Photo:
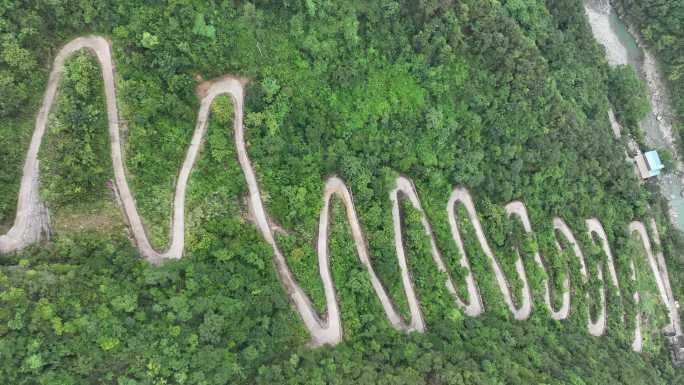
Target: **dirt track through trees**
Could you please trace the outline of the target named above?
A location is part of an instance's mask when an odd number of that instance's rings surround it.
[[[39,175],[38,154],[47,123],[58,89],[66,57],[79,50],[88,49],[94,52],[101,66],[107,107],[108,128],[116,187],[135,242],[142,256],[151,263],[160,264],[163,260],[182,258],[185,230],[185,195],[190,173],[198,156],[206,129],[212,102],[218,95],[231,95],[234,105],[234,137],[239,161],[249,189],[249,209],[263,237],[273,248],[275,266],[290,300],[296,308],[312,337],[312,345],[335,344],[343,339],[341,316],[330,269],[328,241],[330,202],[337,195],[344,205],[359,259],[368,272],[371,284],[381,303],[390,323],[397,329],[405,331],[424,331],[426,327],[412,281],[403,241],[399,199],[406,198],[421,215],[421,223],[430,240],[432,257],[439,270],[447,274],[446,286],[453,297],[456,306],[470,316],[477,316],[485,310],[475,277],[471,270],[456,216],[456,206],[462,203],[475,230],[477,238],[493,269],[497,283],[508,307],[516,320],[527,320],[532,310],[532,294],[521,255],[515,261],[515,271],[522,283],[519,305],[515,303],[508,279],[487,242],[470,193],[464,188],[455,188],[446,206],[453,239],[461,253],[460,265],[467,273],[465,279],[468,299],[460,298],[437,245],[429,222],[423,211],[417,192],[411,181],[403,176],[396,179],[396,187],[390,194],[397,257],[411,318],[408,322],[398,312],[374,270],[350,191],[341,179],[333,176],[326,181],[317,239],[318,265],[325,293],[327,313],[324,317],[319,316],[307,295],[295,280],[275,239],[273,226],[264,207],[259,186],[246,149],[243,124],[244,78],[226,76],[200,85],[201,103],[193,136],[180,171],[174,197],[170,246],[163,252],[152,249],[125,176],[113,64],[109,42],[101,37],[89,36],[75,39],[62,48],[55,59],[24,165],[14,225],[7,234],[0,236],[0,253],[12,252],[45,238],[48,231],[47,210],[39,198]],[[653,253],[646,229],[642,222],[632,222],[628,229],[641,237],[649,265],[656,280],[660,296],[670,315],[670,329],[681,335],[681,327],[662,252]],[[546,305],[553,319],[562,320],[569,316],[571,307],[570,282],[569,277],[563,282],[562,305],[559,310],[553,309],[548,278],[544,280]],[[586,221],[588,231],[599,238],[605,255],[612,284],[619,290],[613,259],[603,227],[598,220],[593,218]],[[582,278],[586,280],[588,274],[583,255],[570,229],[561,218],[554,218],[553,225],[567,240],[580,262]],[[601,285],[598,312],[594,320],[589,316],[588,331],[595,336],[604,334],[606,326],[606,308],[605,287]],[[526,233],[532,231],[524,203],[517,201],[506,205],[506,214],[520,218]],[[641,331],[637,321],[633,349],[641,351]],[[545,269],[543,257],[535,252],[534,259],[541,269]],[[603,269],[598,266],[598,279],[603,283]],[[637,275],[632,261],[633,279]]]

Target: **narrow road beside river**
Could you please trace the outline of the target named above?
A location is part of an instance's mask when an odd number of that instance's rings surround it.
[[[632,65],[640,76],[648,85],[651,110],[640,123],[640,127],[644,132],[649,149],[666,150],[671,152],[675,161],[675,170],[671,173],[659,176],[657,180],[663,195],[669,202],[671,222],[684,232],[684,198],[681,194],[684,189],[684,167],[673,140],[673,116],[663,76],[658,69],[655,58],[645,45],[638,34],[634,33],[620,19],[608,0],[585,0],[585,9],[593,33],[596,40],[605,47],[607,60],[611,66],[624,65]]]

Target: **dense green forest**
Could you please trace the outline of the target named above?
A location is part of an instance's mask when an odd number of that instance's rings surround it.
[[[389,194],[398,175],[407,175],[415,184],[439,245],[461,291],[463,282],[444,207],[454,186],[465,186],[473,193],[486,235],[510,278],[518,246],[524,257],[535,300],[532,318],[525,322],[514,321],[497,288],[491,268],[461,211],[464,240],[487,310],[478,318],[465,317],[455,306],[434,263],[416,211],[403,204],[405,243],[412,273],[429,332],[404,334],[392,329],[356,255],[342,205],[333,204],[330,243],[334,276],[346,340],[336,347],[309,348],[307,332],[287,298],[272,265],[272,251],[253,225],[245,201],[247,188],[233,148],[231,101],[223,96],[214,103],[204,148],[189,182],[185,258],[156,267],[142,261],[127,236],[125,222],[112,193],[106,117],[99,67],[93,55],[84,51],[69,58],[41,155],[42,195],[51,211],[52,240],[0,259],[0,377],[7,384],[339,384],[684,384],[684,373],[673,368],[659,329],[665,320],[650,275],[640,273],[636,284],[628,277],[631,257],[647,272],[642,250],[626,230],[630,221],[656,216],[676,298],[683,298],[682,249],[678,234],[667,225],[658,193],[639,186],[621,143],[613,138],[607,116],[612,101],[622,120],[636,121],[642,113],[632,74],[611,70],[591,34],[580,0],[346,1],[313,0],[263,1],[171,1],[164,4],[113,0],[93,1],[0,2],[0,232],[12,225],[23,160],[54,54],[71,38],[91,33],[106,36],[112,42],[119,107],[126,123],[124,152],[128,178],[149,235],[158,249],[166,246],[175,180],[194,127],[199,101],[194,90],[200,81],[231,73],[247,77],[245,125],[249,151],[270,216],[283,230],[276,235],[293,273],[322,313],[325,305],[314,247],[324,181],[329,175],[339,175],[351,189],[377,273],[401,311],[407,311],[396,260]],[[582,282],[576,258],[556,249],[551,218],[561,216],[574,231],[593,273],[606,258],[586,234],[585,218],[596,217],[602,221],[615,256],[623,294],[641,288],[646,350],[639,355],[630,350],[636,307],[630,297],[608,289],[609,331],[600,339],[587,334],[586,292],[593,293],[597,281]],[[551,321],[543,304],[542,275],[529,256],[538,249],[551,261],[554,285],[570,274],[574,293],[572,317],[564,322]],[[525,202],[535,233],[527,236],[503,211],[503,205],[516,198]]]

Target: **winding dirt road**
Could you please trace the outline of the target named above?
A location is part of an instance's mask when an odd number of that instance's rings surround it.
[[[204,83],[199,87],[202,97],[195,130],[180,171],[174,198],[170,245],[166,251],[160,252],[151,247],[126,179],[123,161],[113,64],[109,42],[102,37],[90,36],[75,39],[66,45],[56,57],[24,165],[14,225],[7,234],[0,236],[0,253],[12,252],[45,238],[48,230],[47,210],[39,198],[39,176],[38,153],[58,88],[66,57],[79,50],[88,49],[94,52],[102,68],[108,120],[108,127],[115,180],[124,212],[141,255],[151,263],[159,264],[165,259],[181,257],[183,253],[185,229],[184,224],[185,198],[187,183],[202,144],[212,102],[219,95],[230,95],[234,104],[234,136],[239,162],[248,186],[250,212],[263,237],[273,248],[275,266],[289,297],[311,335],[313,345],[336,344],[343,340],[343,328],[330,267],[328,240],[330,202],[334,196],[339,197],[344,205],[359,259],[368,272],[371,284],[379,299],[390,323],[399,330],[423,332],[426,327],[413,285],[403,242],[400,199],[405,197],[421,215],[421,223],[430,240],[433,260],[440,271],[447,273],[446,285],[457,307],[470,316],[477,316],[485,310],[460,232],[456,210],[456,204],[462,204],[473,226],[480,245],[492,266],[496,280],[508,307],[516,320],[527,320],[532,310],[532,294],[522,258],[519,254],[514,267],[522,285],[519,304],[515,303],[508,279],[487,242],[470,193],[464,188],[454,188],[446,206],[451,233],[461,255],[460,264],[467,272],[465,279],[468,299],[460,298],[437,245],[429,222],[423,211],[416,189],[410,180],[404,177],[397,178],[396,187],[390,194],[397,257],[410,314],[408,322],[400,315],[374,270],[350,191],[340,178],[333,177],[326,180],[317,239],[318,264],[326,299],[327,313],[323,319],[316,311],[309,298],[295,280],[275,239],[273,227],[264,206],[257,180],[246,149],[243,125],[244,79],[228,76]],[[640,222],[633,222],[628,229],[641,237],[662,300],[669,312],[672,330],[681,335],[680,323],[662,253],[653,254],[645,226]],[[588,231],[600,239],[613,285],[619,290],[618,281],[607,237],[599,221],[593,218],[586,221]],[[569,276],[563,283],[562,306],[557,310],[553,309],[549,280],[544,280],[546,305],[553,319],[560,320],[567,318],[571,309]],[[552,225],[567,239],[580,262],[582,278],[588,279],[584,257],[570,229],[561,218],[555,218]],[[595,337],[604,334],[606,326],[606,308],[605,289],[601,286],[600,305],[595,321],[589,317],[588,330]],[[518,216],[526,232],[533,232],[523,202],[515,201],[505,207],[508,216]],[[638,315],[633,349],[641,350],[641,334]],[[542,270],[546,270],[542,256],[535,252],[534,260]],[[598,266],[598,279],[603,283],[603,269]],[[633,279],[637,275],[632,261]]]

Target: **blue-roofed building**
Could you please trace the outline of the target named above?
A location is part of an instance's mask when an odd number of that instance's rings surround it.
[[[638,155],[635,159],[637,167],[642,178],[645,179],[655,176],[658,176],[664,167],[656,150],[652,150],[647,152],[642,155]]]
[[[661,161],[658,154],[655,150],[645,152],[644,156],[646,159],[651,175],[651,176],[655,176],[659,175],[664,166]]]

